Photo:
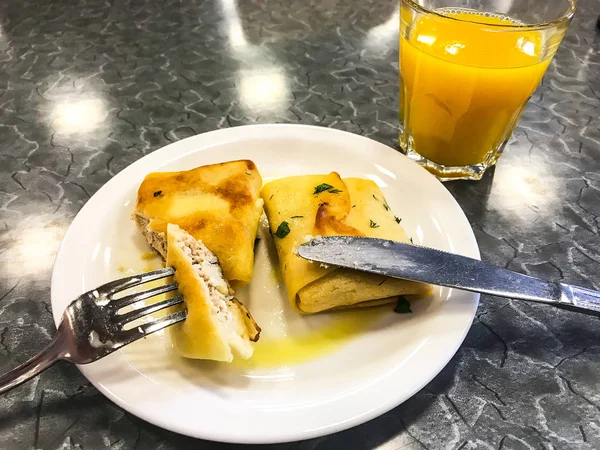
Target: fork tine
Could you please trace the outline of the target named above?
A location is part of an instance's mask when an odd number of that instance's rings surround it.
[[[161,310],[178,304],[183,303],[183,296],[178,296],[157,303],[140,308],[134,310],[124,314],[115,316],[120,324],[125,324],[145,316]]]
[[[142,324],[139,326],[123,332],[127,344],[137,340],[143,337],[185,320],[187,316],[187,310],[184,310],[171,314],[163,318],[158,319]]]
[[[111,301],[111,305],[119,309],[123,308],[136,302],[150,298],[154,296],[176,290],[178,287],[177,283],[173,283],[168,285],[160,286],[144,291],[139,292],[128,295]]]
[[[171,267],[161,269],[136,275],[109,282],[95,289],[100,293],[107,295],[112,295],[121,291],[147,282],[156,280],[174,275],[174,269]]]

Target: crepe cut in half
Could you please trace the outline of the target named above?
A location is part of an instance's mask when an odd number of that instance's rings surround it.
[[[176,225],[170,224],[167,227],[167,265],[175,269],[174,279],[178,284],[178,290],[182,294],[188,311],[186,320],[173,326],[169,330],[176,351],[185,358],[204,359],[231,362],[235,355],[247,360],[253,353],[252,341],[256,342],[259,337],[260,329],[244,305],[235,298],[233,290],[225,279],[217,258],[206,246]]]
[[[393,302],[400,296],[422,296],[430,293],[430,287],[425,284],[310,262],[296,255],[298,246],[315,236],[328,236],[337,235],[373,237],[409,243],[409,238],[394,215],[379,188],[373,181],[359,178],[341,178],[336,172],[325,175],[294,176],[271,181],[263,187],[261,195],[265,202],[265,209],[274,238],[290,302],[295,310],[302,313],[313,313],[338,308],[371,306]]]
[[[138,191],[137,204],[132,217],[151,246],[166,259],[167,254],[166,231],[168,223],[177,224],[196,239],[200,240],[218,257],[227,280],[238,280],[247,284],[252,278],[254,259],[254,244],[263,203],[259,196],[262,180],[254,162],[247,160],[242,160],[204,166],[181,172],[159,172],[147,174]]]

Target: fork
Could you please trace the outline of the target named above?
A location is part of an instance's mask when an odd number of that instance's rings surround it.
[[[181,295],[129,311],[120,312],[123,308],[164,293],[177,290],[177,282],[118,297],[119,293],[136,286],[174,275],[174,268],[168,267],[162,269],[112,281],[83,294],[69,304],[63,314],[53,340],[37,355],[4,375],[0,376],[0,395],[37,375],[59,360],[64,360],[77,364],[86,364],[97,360],[141,338],[184,320],[187,315],[187,310],[181,310],[170,314],[162,318],[149,321],[129,329],[124,329],[127,324],[156,312],[183,302]]]

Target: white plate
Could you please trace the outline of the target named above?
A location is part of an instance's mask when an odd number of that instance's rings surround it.
[[[359,332],[307,361],[259,368],[184,360],[173,355],[166,337],[153,335],[80,370],[104,395],[136,416],[167,429],[198,438],[237,443],[268,443],[298,440],[332,433],[363,423],[389,410],[409,398],[439,373],[460,346],[474,318],[479,295],[447,289],[437,289],[432,299],[421,301],[409,316],[383,311]],[[148,249],[129,217],[134,205],[138,186],[148,172],[183,170],[206,164],[238,159],[253,159],[265,179],[296,174],[339,172],[343,176],[369,177],[380,185],[392,210],[403,218],[402,225],[417,243],[479,258],[477,243],[465,215],[446,189],[429,173],[393,149],[364,137],[326,128],[292,125],[255,125],[215,131],[173,143],[137,161],[113,178],[88,201],[71,224],[57,255],[52,280],[52,304],[54,319],[57,324],[66,305],[80,294],[110,280],[124,276],[119,265],[138,272],[146,264],[139,255]],[[290,311],[277,278],[269,267],[267,238],[258,254],[256,277],[249,289],[242,289],[239,294],[263,328],[263,339],[297,335],[337,324],[345,316],[331,315],[301,317]]]

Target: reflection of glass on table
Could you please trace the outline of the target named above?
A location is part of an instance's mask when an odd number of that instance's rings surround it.
[[[400,20],[400,118],[403,126],[400,142],[402,149],[413,159],[418,161],[441,179],[480,179],[486,169],[495,164],[512,132],[529,98],[538,85],[561,41],[574,12],[574,0],[536,0],[521,2],[455,0],[451,2],[440,0],[426,0],[418,5],[411,0],[402,0]],[[492,13],[488,11],[505,11],[505,13]]]

